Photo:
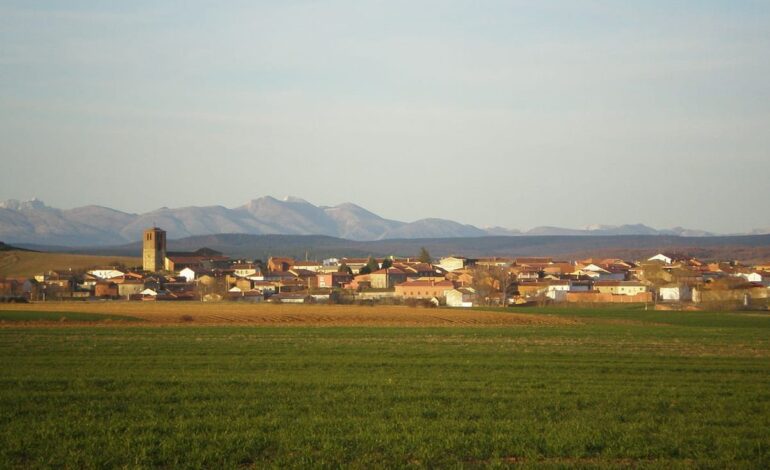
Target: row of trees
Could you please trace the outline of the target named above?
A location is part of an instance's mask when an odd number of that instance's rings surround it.
[[[380,266],[374,257],[370,256],[369,257],[366,265],[359,270],[359,274],[369,274],[380,269],[387,269],[393,266],[393,261],[389,258],[385,258]],[[418,262],[432,264],[432,257],[426,248],[422,247],[418,256]],[[339,272],[347,272],[352,274],[352,270],[343,262],[338,269]]]

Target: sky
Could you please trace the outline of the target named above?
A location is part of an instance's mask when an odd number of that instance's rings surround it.
[[[644,223],[659,228],[679,226],[729,233],[770,225],[770,104],[770,1],[612,1],[590,0],[538,1],[195,1],[69,1],[0,0],[0,199],[37,197],[60,209],[96,203],[129,212],[195,205],[238,206],[263,195],[301,197],[320,206],[352,201],[384,217],[406,221],[436,216],[478,225],[525,229],[542,225],[580,227],[590,224]]]

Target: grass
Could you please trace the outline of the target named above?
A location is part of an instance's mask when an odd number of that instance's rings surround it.
[[[540,311],[546,315],[581,316],[585,324],[483,328],[362,328],[136,327],[0,328],[0,467],[340,467],[460,467],[521,465],[527,467],[721,467],[768,468],[770,457],[770,317],[739,315],[598,309],[574,311]]]
[[[651,309],[645,311],[644,304],[621,307],[573,308],[560,306],[554,307],[531,307],[507,309],[500,308],[482,309],[487,311],[510,312],[550,315],[573,318],[604,320],[624,320],[649,324],[655,324],[678,325],[688,327],[737,327],[760,328],[767,327],[770,322],[770,311],[740,312],[672,311],[658,311]]]
[[[115,265],[136,266],[141,266],[141,258],[135,257],[101,256],[43,252],[21,251],[0,251],[0,276],[8,276],[29,277],[52,270],[64,270],[71,269],[76,271],[90,269],[96,266],[111,266]]]

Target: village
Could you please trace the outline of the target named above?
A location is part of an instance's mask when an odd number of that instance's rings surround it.
[[[770,264],[748,266],[734,261],[703,261],[683,255],[660,253],[643,260],[602,259],[558,260],[547,257],[478,257],[448,256],[433,260],[425,249],[415,258],[404,257],[332,258],[320,260],[303,260],[274,256],[264,260],[232,259],[214,250],[203,248],[193,252],[169,252],[166,248],[166,232],[154,226],[143,233],[143,267],[97,266],[85,271],[61,270],[42,273],[29,278],[0,278],[0,298],[19,301],[83,300],[170,301],[231,301],[242,302],[400,304],[457,307],[526,305],[643,303],[659,309],[736,308],[766,308],[770,283]]]

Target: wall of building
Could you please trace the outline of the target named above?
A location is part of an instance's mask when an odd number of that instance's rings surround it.
[[[447,291],[454,288],[451,286],[418,286],[414,287],[408,286],[396,286],[396,295],[405,298],[428,299],[435,297],[444,297]]]
[[[607,293],[593,292],[567,292],[564,299],[566,302],[581,303],[629,303],[652,302],[652,294],[650,291],[635,295],[616,295]]]

